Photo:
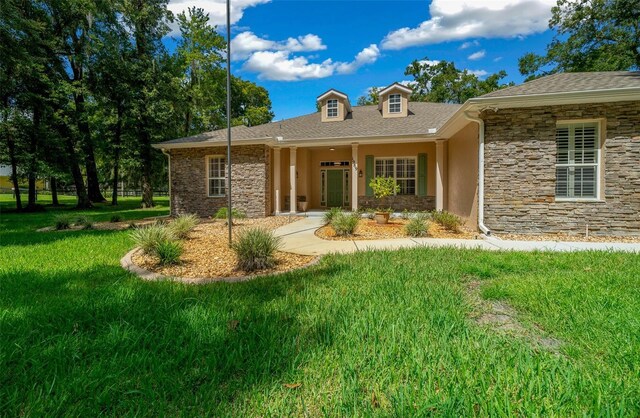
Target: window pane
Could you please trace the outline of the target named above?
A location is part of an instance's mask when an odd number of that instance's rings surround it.
[[[557,152],[557,164],[564,164],[569,162],[568,158],[569,150],[569,128],[557,128],[556,132]]]
[[[568,192],[569,171],[569,167],[556,167],[556,197],[569,197]]]

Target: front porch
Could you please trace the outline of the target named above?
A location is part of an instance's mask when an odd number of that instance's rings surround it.
[[[444,141],[426,141],[422,142],[392,144],[354,144],[338,146],[302,146],[273,147],[271,154],[272,180],[271,184],[272,214],[307,212],[318,213],[333,207],[339,207],[349,210],[382,207],[390,207],[397,211],[407,210],[417,211],[446,209],[446,170],[447,166],[446,145]],[[376,176],[395,177],[402,190],[398,194],[382,201],[375,199],[369,185],[370,179]]]

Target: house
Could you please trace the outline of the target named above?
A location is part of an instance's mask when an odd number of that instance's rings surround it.
[[[448,210],[464,218],[468,225],[487,233],[590,233],[594,235],[640,235],[640,72],[559,73],[468,100],[464,105],[409,102],[411,89],[396,83],[382,90],[378,106],[352,106],[347,94],[331,89],[318,97],[320,112],[258,126],[232,128],[232,197],[234,205],[253,217],[292,212],[302,209],[388,207],[398,210]],[[193,212],[207,217],[226,204],[226,129],[156,144],[170,159],[171,213]],[[401,191],[384,203],[375,201],[368,183],[375,176],[395,176]]]

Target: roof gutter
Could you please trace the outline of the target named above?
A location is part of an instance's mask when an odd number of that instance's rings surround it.
[[[485,128],[484,121],[477,117],[471,116],[468,111],[464,111],[464,117],[468,120],[478,124],[479,132],[478,164],[478,227],[486,236],[490,236],[491,232],[488,227],[484,223],[484,156],[485,134]]]

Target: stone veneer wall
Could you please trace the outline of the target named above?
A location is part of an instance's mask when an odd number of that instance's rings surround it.
[[[485,224],[495,232],[516,233],[555,233],[584,234],[587,223],[591,234],[597,235],[616,235],[623,236],[640,235],[640,101],[627,102],[553,106],[485,111],[481,116],[485,122]],[[555,202],[556,176],[555,172],[556,152],[555,129],[557,120],[603,119],[600,128],[604,129],[605,139],[600,158],[605,170],[604,182],[601,186],[601,201],[591,202]]]
[[[418,211],[435,210],[435,197],[431,196],[399,195],[382,199],[376,199],[375,197],[365,196],[358,196],[358,207],[362,209],[374,208],[392,208],[396,211],[401,211],[405,210],[414,211]]]
[[[206,148],[174,149],[170,151],[171,159],[171,213],[174,215],[186,213],[195,213],[201,216],[213,216],[218,209],[227,205],[227,197],[208,197],[208,182],[206,178],[206,155],[226,155],[226,147],[208,147]],[[269,190],[270,186],[270,151],[268,147],[263,145],[232,146],[232,199],[233,207],[242,210],[250,217],[263,217],[270,214],[271,203]]]

